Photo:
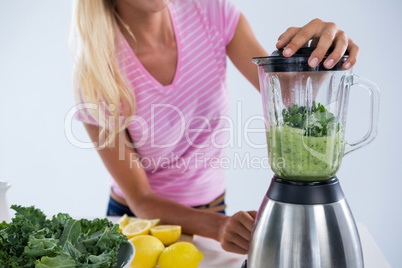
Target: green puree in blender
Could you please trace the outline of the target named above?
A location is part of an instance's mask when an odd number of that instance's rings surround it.
[[[306,107],[294,105],[288,109],[284,109],[281,116],[276,115],[277,122],[283,122],[269,128],[267,136],[270,164],[274,172],[280,177],[284,179],[303,181],[316,181],[329,179],[334,176],[340,166],[343,155],[345,142],[340,126],[335,117],[332,113],[328,112],[326,108],[320,104],[316,105],[314,101],[311,109],[308,113]]]

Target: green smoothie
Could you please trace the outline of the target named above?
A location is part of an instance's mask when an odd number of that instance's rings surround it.
[[[310,119],[299,123],[297,127],[286,125],[270,127],[267,132],[267,139],[269,150],[269,159],[272,170],[281,178],[286,179],[300,181],[319,181],[329,179],[335,175],[340,166],[344,151],[345,144],[343,132],[339,130],[339,125],[333,122],[337,120],[332,116],[328,123],[321,121],[321,126],[326,128],[325,132],[316,128],[317,124],[315,124],[316,131],[312,131],[311,118],[315,116],[310,113]],[[329,123],[332,123],[332,129]],[[328,119],[331,117],[326,115]]]

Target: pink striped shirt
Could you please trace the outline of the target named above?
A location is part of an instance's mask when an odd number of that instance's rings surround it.
[[[163,86],[143,67],[123,37],[120,54],[121,61],[136,96],[136,114],[128,126],[128,130],[147,175],[151,188],[159,195],[189,206],[195,206],[209,203],[225,191],[225,169],[216,162],[225,156],[225,147],[229,140],[229,99],[225,81],[226,77],[226,46],[231,40],[234,34],[240,13],[237,8],[227,0],[174,0],[168,5],[177,42],[178,54],[177,68],[172,85]],[[110,182],[113,189],[118,195],[125,197],[113,177]]]

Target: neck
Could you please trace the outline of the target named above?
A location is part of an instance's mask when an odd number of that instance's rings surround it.
[[[117,3],[122,3],[117,5],[117,11],[121,19],[129,28],[135,39],[135,41],[126,29],[120,25],[120,28],[127,40],[132,46],[136,52],[140,53],[145,50],[159,48],[167,46],[175,39],[169,11],[167,7],[157,12],[146,12],[132,7],[122,1],[117,1]]]

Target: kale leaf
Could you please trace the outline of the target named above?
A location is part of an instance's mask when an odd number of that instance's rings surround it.
[[[106,219],[95,219],[91,221],[86,219],[76,220],[71,217],[67,214],[60,213],[47,220],[45,214],[41,211],[32,206],[28,207],[14,205],[10,207],[16,211],[15,216],[10,223],[4,222],[0,223],[0,268],[5,267],[39,267],[43,268],[50,267],[92,267],[96,268],[105,267],[113,267],[116,263],[118,251],[121,245],[128,242],[127,237],[122,235],[118,230],[118,225],[116,225]]]
[[[314,102],[313,100],[310,111],[306,106],[299,106],[295,104],[287,109],[282,109],[282,114],[284,125],[305,130],[305,135],[307,136],[320,137],[330,135],[333,133],[338,132],[340,128],[340,124],[336,122],[336,118],[333,113],[329,112],[322,104]]]
[[[62,254],[52,257],[45,256],[41,258],[42,259],[36,261],[35,266],[37,268],[51,268],[49,267],[55,268],[59,267],[68,268],[72,267],[70,268],[76,267],[76,261],[70,257],[71,256],[65,253],[62,253]]]

